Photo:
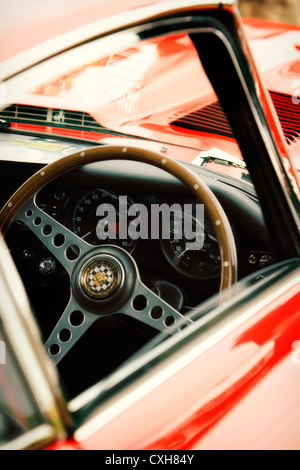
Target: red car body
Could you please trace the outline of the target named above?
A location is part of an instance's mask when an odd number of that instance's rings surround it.
[[[151,456],[158,450],[245,449],[300,449],[300,410],[298,404],[300,385],[300,365],[298,343],[300,339],[300,296],[298,270],[276,284],[276,289],[270,287],[248,299],[247,306],[232,306],[233,315],[211,328],[210,334],[201,341],[195,335],[171,355],[167,354],[160,373],[159,366],[122,388],[117,396],[108,397],[103,411],[93,413],[68,435],[58,439],[45,447],[50,450],[88,450],[92,449],[117,450],[151,450]],[[59,77],[59,87],[54,79],[38,87],[18,100],[19,105],[48,107],[50,100],[52,108],[83,111],[106,127],[151,141],[150,148],[159,151],[162,142],[167,145],[175,158],[191,163],[198,156],[199,148],[206,150],[216,147],[239,159],[243,158],[226,117],[222,125],[226,135],[219,135],[204,131],[199,134],[175,122],[208,105],[216,105],[218,118],[223,111],[205,76],[198,97],[194,93],[195,49],[191,46],[187,55],[186,36],[177,34],[156,45],[156,39],[149,39],[148,45],[155,45],[159,58],[152,70],[150,85],[170,81],[170,72],[185,89],[184,95],[179,94],[177,88],[169,87],[169,96],[159,96],[159,101],[154,102],[155,95],[145,83],[141,91],[143,107],[130,113],[130,118],[117,112],[115,103],[111,103],[107,115],[118,116],[111,127],[103,115],[103,109],[94,104],[95,90],[90,88],[91,100],[87,99],[85,106],[72,101],[74,81],[85,73],[84,67]],[[258,90],[269,126],[282,156],[288,159],[293,177],[300,171],[300,107],[292,103],[300,101],[300,27],[249,19],[237,24],[237,30],[244,33],[249,45],[248,53],[251,61],[251,53],[257,66],[254,75],[259,74],[258,87],[267,87],[282,127],[282,131],[265,95]],[[164,11],[165,2],[133,1],[119,2],[70,2],[61,7],[60,2],[44,17],[42,2],[31,2],[37,10],[30,21],[19,11],[12,24],[8,19],[15,2],[10,3],[3,15],[0,35],[7,46],[1,50],[1,59],[5,61],[45,41],[94,21],[104,21],[115,15],[119,18],[128,11],[136,12],[152,6],[155,12]],[[57,126],[53,131],[57,135],[106,143],[118,142],[119,137]],[[52,126],[11,122],[12,129],[51,134]],[[238,178],[243,170],[228,166],[223,172]],[[226,6],[236,22],[240,21],[234,6]],[[103,67],[103,62],[94,64],[92,72],[97,77],[97,69]],[[205,168],[214,170],[216,165],[212,161]],[[181,147],[187,148],[182,159]],[[181,13],[189,9],[182,4]],[[186,73],[191,79],[185,83]]]
[[[49,448],[54,450],[91,449],[114,450],[118,449],[175,450],[224,450],[299,449],[299,413],[297,409],[297,390],[300,384],[300,378],[292,358],[298,350],[290,348],[295,336],[295,331],[299,330],[299,285],[289,291],[281,294],[268,307],[258,311],[254,319],[236,328],[233,334],[219,342],[218,347],[212,348],[203,355],[195,359],[169,379],[128,409],[119,411],[118,415],[108,423],[85,438],[84,433],[76,439],[58,442]],[[286,321],[287,310],[294,321]]]

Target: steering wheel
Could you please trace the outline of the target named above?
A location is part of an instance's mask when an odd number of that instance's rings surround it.
[[[120,247],[111,245],[92,246],[40,209],[36,202],[36,195],[40,189],[64,173],[87,164],[101,161],[123,159],[147,163],[158,167],[170,173],[184,183],[204,206],[215,229],[220,251],[221,263],[220,291],[222,300],[229,287],[236,281],[236,272],[237,260],[234,238],[226,215],[213,193],[201,179],[186,167],[169,157],[143,149],[117,146],[99,146],[69,155],[46,166],[31,177],[20,187],[4,206],[0,213],[0,230],[4,233],[12,221],[22,221],[38,238],[67,271],[70,282],[70,300],[44,346],[54,363],[58,363],[72,348],[92,324],[101,317],[121,313],[134,318],[162,332],[174,334],[192,322],[147,288],[141,281],[138,268],[132,256]]]

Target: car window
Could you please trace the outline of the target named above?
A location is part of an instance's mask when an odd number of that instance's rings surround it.
[[[4,445],[12,440],[17,438],[44,422],[28,390],[26,382],[23,377],[7,340],[5,336],[0,322],[0,446]]]

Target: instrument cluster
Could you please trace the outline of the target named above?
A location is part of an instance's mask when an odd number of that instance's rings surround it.
[[[68,228],[91,245],[110,244],[117,245],[131,254],[135,258],[136,252],[142,253],[144,258],[155,257],[159,259],[161,264],[165,263],[179,274],[190,279],[206,279],[217,278],[220,273],[220,256],[217,238],[210,220],[206,217],[205,208],[202,208],[201,217],[197,219],[198,214],[196,200],[175,200],[174,196],[141,194],[124,195],[108,189],[94,188],[81,191],[67,200],[64,211],[64,222]]]

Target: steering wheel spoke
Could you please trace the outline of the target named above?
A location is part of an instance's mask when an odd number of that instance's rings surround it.
[[[61,263],[71,277],[75,263],[77,260],[91,249],[91,245],[90,245],[38,207],[35,201],[35,197],[31,197],[18,212],[15,217],[15,220],[23,222],[37,237],[57,260]]]
[[[145,286],[140,280],[137,280],[136,286],[133,294],[129,302],[122,308],[122,313],[138,320],[166,334],[171,335],[175,334],[194,322],[184,316],[162,299]]]
[[[46,350],[54,363],[56,364],[61,361],[68,352],[74,347],[75,343],[79,340],[95,321],[100,318],[82,309],[73,296],[71,296],[69,303],[48,339],[45,345]]]

